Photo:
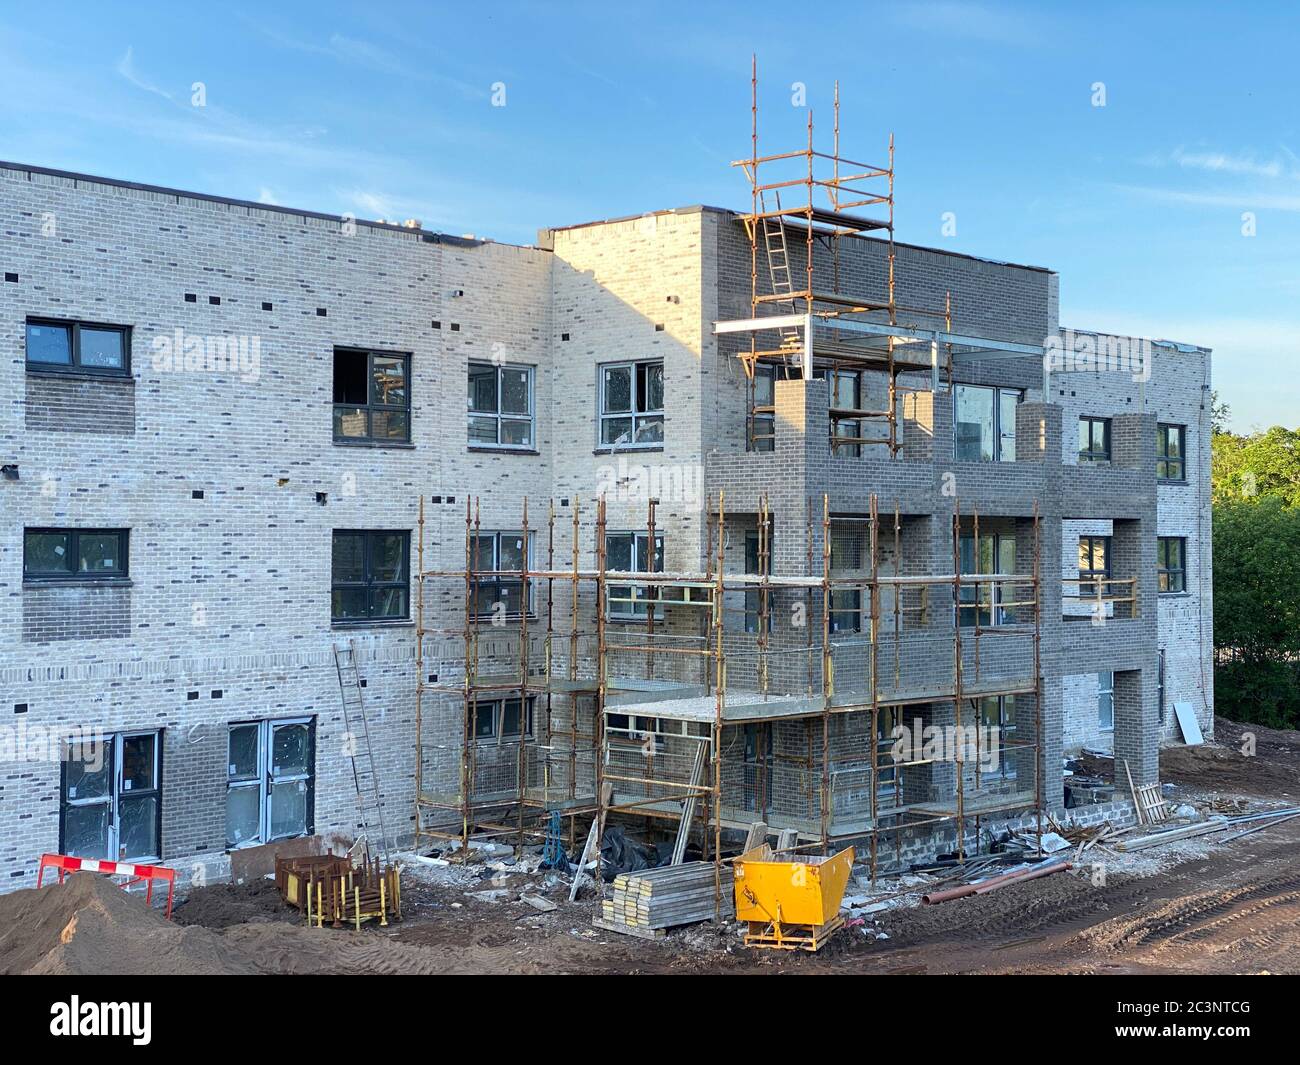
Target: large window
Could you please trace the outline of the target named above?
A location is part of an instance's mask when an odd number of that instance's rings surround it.
[[[1178,537],[1159,537],[1157,546],[1158,590],[1162,593],[1181,593],[1186,591],[1185,539]]]
[[[1157,462],[1157,481],[1181,482],[1186,480],[1185,450],[1186,438],[1186,426],[1170,424],[1160,424],[1157,428],[1156,458]]]
[[[362,531],[342,530],[333,532],[332,557],[331,616],[336,623],[357,623],[372,620],[405,620],[409,614],[409,534],[405,531]]]
[[[955,386],[954,423],[955,455],[956,461],[1016,461],[1015,436],[1016,408],[1022,397],[1023,391],[1016,389],[959,384]]]
[[[492,746],[532,738],[535,701],[530,695],[527,699],[509,698],[494,700],[479,700],[474,706],[474,736],[477,744]]]
[[[841,524],[837,527],[832,526],[830,560],[831,576],[866,578],[868,569],[866,557],[868,547],[865,535],[865,525]],[[832,633],[861,632],[864,626],[864,589],[849,587],[832,590],[829,628]]]
[[[824,377],[827,381],[829,400],[832,411],[852,412],[864,409],[862,371],[840,370],[815,371],[814,377]],[[864,424],[860,419],[846,418],[831,418],[831,437],[844,440],[862,440]],[[863,447],[856,443],[837,445],[833,443],[832,448],[838,454],[860,457]]]
[[[662,572],[664,540],[662,534],[656,535],[653,554],[650,550],[648,534],[635,532],[607,533],[606,538],[606,568],[610,571],[630,573],[643,572]],[[608,618],[624,620],[644,619],[647,615],[648,601],[656,598],[655,589],[641,585],[611,585],[608,589]]]
[[[334,438],[336,442],[359,442],[400,443],[410,441],[410,420],[409,355],[339,348],[334,353],[333,393],[334,401]]]
[[[747,449],[758,452],[773,452],[775,443],[775,383],[777,379],[777,368],[771,365],[755,365],[752,387],[753,399],[749,422]]]
[[[471,362],[468,371],[468,440],[470,446],[531,449],[535,446],[534,431],[534,372],[532,367]]]
[[[875,793],[882,807],[887,809],[901,805],[904,768],[895,756],[897,740],[896,733],[902,723],[904,708],[899,706],[882,706],[878,708],[875,766],[876,784]]]
[[[604,364],[599,369],[599,398],[600,446],[616,449],[631,447],[660,446],[664,438],[664,364],[662,360]]]
[[[1014,608],[1002,606],[1004,602],[1014,600],[1014,588],[990,582],[971,582],[960,585],[960,624],[964,627],[983,626],[1003,625],[1014,622]],[[959,554],[962,573],[974,575],[1011,574],[1015,572],[1015,537],[998,534],[981,534],[977,550],[973,533],[961,535],[959,539]]]
[[[129,376],[130,327],[71,321],[28,319],[26,325],[26,365],[29,370],[93,374],[112,376]]]
[[[1079,435],[1078,462],[1082,464],[1091,463],[1102,463],[1111,461],[1111,419],[1087,416],[1081,416],[1079,420]]]
[[[1085,535],[1079,537],[1078,564],[1080,582],[1079,595],[1084,598],[1097,596],[1100,592],[1104,597],[1109,590],[1106,584],[1111,575],[1110,557],[1111,537],[1102,535]]]
[[[161,859],[161,733],[157,731],[119,733],[69,743],[65,748],[62,768],[60,838],[60,852],[66,855],[115,861],[155,861]]]
[[[275,840],[308,835],[313,831],[314,803],[314,719],[308,717],[256,721],[230,724],[228,731],[226,826],[226,842],[229,849],[268,843]]]
[[[491,575],[475,578],[475,615],[480,618],[518,618],[523,611],[523,578],[508,576],[512,572],[522,573],[525,561],[525,546],[523,533],[519,531],[481,531],[474,536],[471,546],[471,569]],[[527,565],[531,569],[534,563],[535,533],[529,532],[527,548]],[[535,587],[530,581],[527,609],[530,614],[533,609]]]
[[[981,751],[981,776],[1007,779],[1013,779],[1017,776],[1015,761],[1016,747],[1006,747],[1015,741],[1016,729],[1016,704],[1014,695],[981,697],[978,701],[978,710],[981,727],[992,730],[991,735],[998,748],[997,767],[990,770],[985,768],[990,759],[991,751]]]
[[[1097,673],[1098,695],[1098,727],[1100,731],[1113,731],[1115,723],[1114,712],[1114,673],[1110,671]]]
[[[34,528],[24,530],[23,576],[25,580],[42,581],[105,579],[122,579],[128,575],[128,555],[129,529],[70,529]]]

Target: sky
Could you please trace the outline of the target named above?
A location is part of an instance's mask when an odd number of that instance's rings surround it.
[[[842,151],[853,158],[883,162],[888,135],[895,134],[897,239],[1059,271],[1062,326],[1178,340],[1214,348],[1214,384],[1238,431],[1300,422],[1300,62],[1300,10],[1283,5],[960,3],[948,0],[858,5],[592,3],[433,3],[93,4],[0,0],[0,159],[363,218],[420,219],[428,229],[531,244],[538,229],[685,205],[747,206],[748,184],[728,163],[749,154],[751,54],[759,59],[760,149],[801,148],[811,107],[819,148],[830,150],[832,86],[840,82]]]

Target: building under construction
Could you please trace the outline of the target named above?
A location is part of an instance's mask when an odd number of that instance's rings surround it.
[[[220,876],[237,848],[313,833],[430,849],[478,838],[537,843],[557,817],[576,852],[596,822],[705,859],[726,854],[754,821],[793,833],[809,852],[851,839],[875,874],[929,853],[979,850],[1010,823],[1029,827],[1067,802],[1064,757],[1084,746],[1111,749],[1138,785],[1158,780],[1158,748],[1184,706],[1210,730],[1209,351],[1194,346],[1061,330],[1056,273],[894,240],[895,144],[843,151],[838,92],[794,144],[766,144],[756,83],[749,152],[735,164],[740,212],[700,206],[545,231],[527,248],[169,190],[0,163],[0,214],[8,231],[0,305],[11,395],[4,493],[11,546],[0,579],[15,613],[0,630],[0,687],[23,721],[51,736],[92,725],[110,754],[95,772],[77,758],[0,766],[0,865],[14,887],[31,883],[41,851],[159,862]],[[39,236],[47,212],[64,219],[57,246]]]

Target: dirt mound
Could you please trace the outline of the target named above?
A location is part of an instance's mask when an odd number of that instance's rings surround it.
[[[260,878],[240,884],[216,884],[192,890],[188,898],[176,907],[173,916],[175,923],[184,926],[200,926],[212,929],[222,929],[243,923],[302,922],[299,913],[283,901],[273,880]]]

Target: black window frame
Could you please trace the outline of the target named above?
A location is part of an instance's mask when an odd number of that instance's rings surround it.
[[[1187,461],[1186,446],[1187,426],[1176,423],[1158,423],[1157,428],[1156,459],[1156,480],[1161,483],[1187,483]],[[1172,459],[1168,454],[1169,430],[1176,430],[1178,438],[1178,457]],[[1175,466],[1179,469],[1176,476],[1170,474],[1170,469]]]
[[[410,567],[410,531],[397,529],[334,529],[331,533],[330,610],[331,624],[335,626],[368,626],[378,624],[396,624],[409,623],[411,619]],[[335,579],[333,570],[335,541],[340,536],[365,536],[364,563],[364,579],[359,581],[340,581]],[[402,579],[378,581],[374,579],[374,546],[376,538],[382,536],[402,536],[403,547],[400,556],[402,560]],[[341,617],[334,613],[334,595],[337,590],[366,588],[368,612],[365,617]],[[405,589],[405,612],[401,615],[377,615],[373,612],[377,593],[397,586]]]
[[[467,447],[472,450],[492,450],[534,452],[538,450],[536,408],[536,367],[530,364],[518,363],[495,363],[490,361],[470,359],[467,366],[467,385],[469,376],[475,369],[495,371],[496,380],[496,411],[481,411],[469,407],[467,398]],[[524,371],[527,375],[528,412],[521,414],[505,411],[502,404],[503,390],[502,376],[505,371]],[[528,422],[528,441],[524,443],[510,443],[502,440],[502,422]],[[470,426],[475,419],[494,420],[496,425],[496,440],[492,441],[475,439],[470,433]]]
[[[662,357],[618,360],[597,365],[597,399],[596,452],[612,452],[633,450],[662,450],[666,440],[667,379],[666,360]],[[630,374],[629,410],[625,411],[607,410],[606,378],[608,371],[627,368]],[[662,404],[658,409],[650,407],[647,400],[643,410],[637,407],[645,398],[640,381],[654,365],[660,367]],[[622,420],[630,421],[630,439],[623,443],[605,440],[605,423]],[[659,439],[637,440],[642,423],[652,425],[657,422],[659,429]],[[644,391],[649,391],[649,383],[647,379]]]
[[[130,528],[35,527],[23,527],[23,582],[30,584],[83,584],[89,582],[122,583],[129,581]],[[84,572],[30,572],[28,568],[28,536],[33,535],[65,535],[69,537],[68,556],[75,559],[80,557],[79,540],[82,535],[105,536],[116,536],[119,541],[119,556],[122,561],[120,568],[112,571]]]
[[[1079,546],[1082,552],[1083,544],[1088,543],[1088,559],[1090,563],[1095,563],[1096,548],[1099,541],[1103,548],[1103,566],[1090,565],[1086,567],[1080,565],[1078,571],[1080,580],[1079,589],[1079,597],[1084,598],[1095,597],[1098,593],[1098,585],[1101,585],[1101,594],[1106,596],[1108,585],[1112,577],[1112,555],[1113,539],[1111,535],[1103,534],[1080,534],[1079,539]],[[1090,577],[1093,583],[1085,583]]]
[[[331,412],[331,431],[334,444],[345,446],[410,446],[412,439],[412,356],[410,352],[391,351],[343,345],[336,345],[333,350],[331,365],[331,397],[333,397],[334,376],[337,372],[338,355],[362,355],[366,357],[366,373],[367,403],[362,404],[333,401]],[[402,405],[376,402],[374,362],[376,358],[402,360],[405,399]],[[397,412],[405,414],[405,435],[399,436],[374,436],[374,412]],[[340,410],[355,411],[364,409],[366,416],[367,431],[365,435],[341,435],[338,431],[338,418]]]
[[[1157,585],[1159,594],[1166,595],[1185,594],[1187,590],[1187,537],[1173,536],[1157,536]],[[1180,565],[1175,567],[1170,565],[1169,546],[1177,543]],[[1178,586],[1173,588],[1176,576]]]
[[[1082,436],[1086,426],[1088,446],[1086,450],[1081,439],[1078,454],[1078,464],[1093,464],[1108,463],[1112,461],[1112,419],[1108,417],[1085,415],[1081,415],[1079,419],[1080,436]],[[1096,449],[1096,429],[1101,428],[1101,450]]]
[[[37,316],[29,316],[25,319],[24,332],[24,359],[26,372],[64,374],[112,378],[130,378],[132,374],[131,367],[131,352],[132,326],[75,319],[62,319]],[[61,327],[69,330],[69,348],[70,362],[66,364],[32,361],[28,353],[28,342],[27,329],[32,326],[45,327]],[[122,367],[105,367],[87,366],[81,363],[82,354],[81,333],[83,329],[117,333],[121,334],[122,354]]]
[[[1008,386],[982,385],[957,382],[952,388],[952,400],[954,461],[969,462],[1016,462],[1017,450],[1014,421],[1009,431],[1004,424],[1004,397],[1014,398],[1014,407],[1025,401],[1025,390]],[[957,410],[960,396],[971,390],[991,393],[992,403],[992,418],[990,428],[990,458],[973,457],[961,455],[961,447],[970,442],[960,439],[957,429]]]

